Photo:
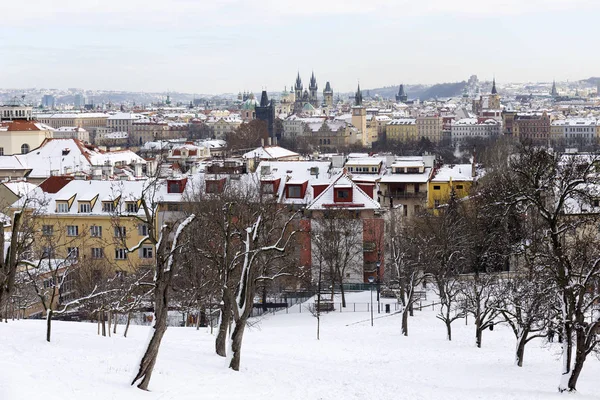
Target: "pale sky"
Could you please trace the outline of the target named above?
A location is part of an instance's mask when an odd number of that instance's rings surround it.
[[[291,86],[299,70],[306,87],[313,69],[321,91],[329,79],[334,91],[353,91],[359,79],[362,87],[371,88],[387,85],[461,81],[476,73],[480,79],[490,79],[495,75],[498,82],[511,82],[576,80],[600,75],[600,52],[598,47],[600,0],[295,0],[60,0],[6,1],[0,9],[0,88],[79,88],[158,92],[219,93],[266,89],[276,91]]]

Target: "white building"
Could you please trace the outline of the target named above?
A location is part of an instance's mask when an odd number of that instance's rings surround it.
[[[59,139],[77,139],[83,142],[90,143],[90,136],[88,131],[80,127],[61,127],[54,130],[53,137]]]
[[[477,137],[487,139],[497,137],[502,133],[502,126],[501,122],[494,119],[488,119],[480,123],[477,118],[465,118],[453,122],[451,126],[451,138],[453,142],[460,142],[468,139]]]

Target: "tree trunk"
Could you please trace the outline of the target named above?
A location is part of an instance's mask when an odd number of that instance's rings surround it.
[[[130,311],[129,310],[127,317],[126,328],[125,326],[124,336],[126,339],[128,331],[130,323],[131,317],[132,312]]]
[[[117,313],[113,313],[113,334],[116,334],[117,326],[117,318],[118,314]]]
[[[110,311],[108,311],[108,334],[109,338],[111,336],[111,332],[112,316],[112,312]]]
[[[573,372],[571,363],[572,355],[572,331],[569,322],[562,325],[562,332],[558,335],[562,336],[562,371],[561,380],[558,388],[559,392],[572,391],[571,382],[571,377]]]
[[[53,312],[53,311],[51,308],[47,310],[47,325],[46,338],[47,342],[50,342],[51,340],[51,324]]]
[[[200,324],[201,315],[201,310],[198,306],[196,316],[197,314],[196,321],[196,330],[199,330]]]
[[[102,330],[102,336],[106,337],[106,324],[104,311],[101,311]]]
[[[476,324],[475,322],[476,328],[476,346],[479,348],[481,348],[482,342],[482,332],[481,325],[479,319],[476,319]]]
[[[341,292],[342,306],[344,308],[346,307],[346,303],[344,287],[343,286],[342,280],[340,277],[340,288]]]
[[[241,353],[242,341],[245,328],[247,322],[245,318],[240,318],[240,320],[236,323],[232,333],[231,344],[231,350],[232,356],[229,367],[235,371],[239,371],[240,362],[241,358]]]
[[[517,337],[517,341],[516,356],[515,363],[518,367],[522,367],[523,365],[524,354],[525,346],[527,342],[527,332],[525,331],[520,333],[518,339]]]
[[[139,371],[131,383],[132,385],[139,381],[137,387],[143,390],[148,390],[149,383],[158,354],[161,341],[167,329],[168,305],[168,299],[169,279],[165,278],[156,282],[155,295],[155,307],[152,328],[154,331],[145,353],[140,363]],[[158,268],[165,268],[159,264]]]
[[[222,357],[226,357],[226,351],[228,335],[229,327],[231,323],[231,304],[227,296],[223,296],[223,302],[221,311],[221,315],[219,329],[215,343],[216,349],[217,354]]]
[[[448,341],[450,341],[452,340],[452,336],[451,323],[449,319],[447,319],[443,322],[445,322],[447,333],[447,337]]]
[[[403,337],[404,336],[408,336],[408,315],[409,313],[408,308],[405,307],[402,312],[402,326],[401,328]]]
[[[576,347],[574,364],[568,382],[568,391],[572,392],[576,392],[576,385],[580,374],[587,356],[585,351],[586,343],[586,336],[584,328],[578,328],[575,334],[576,336]]]

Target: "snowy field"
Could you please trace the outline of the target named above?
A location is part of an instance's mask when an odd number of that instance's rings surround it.
[[[484,332],[482,349],[474,347],[474,327],[460,319],[454,323],[454,340],[447,343],[443,324],[430,309],[415,312],[409,323],[409,337],[400,335],[400,315],[375,315],[374,328],[370,324],[370,314],[366,312],[334,312],[322,317],[321,340],[316,341],[316,320],[309,312],[270,315],[248,330],[244,339],[241,372],[227,370],[225,360],[214,354],[214,338],[206,328],[168,328],[148,393],[128,385],[148,334],[149,327],[131,326],[128,339],[122,337],[123,327],[119,325],[117,335],[111,338],[98,336],[96,323],[54,322],[52,343],[46,343],[44,321],[18,321],[0,324],[0,399],[61,399],[161,399],[303,399],[439,399],[565,399],[555,391],[559,381],[558,344],[549,345],[541,340],[531,342],[526,350],[524,368],[513,366],[514,339],[507,326]],[[600,362],[592,355],[584,367],[578,386],[578,399],[600,399]],[[348,295],[348,302],[369,302],[369,292]]]

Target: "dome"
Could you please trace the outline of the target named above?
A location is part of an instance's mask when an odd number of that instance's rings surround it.
[[[257,105],[258,105],[258,101],[252,97],[252,98],[247,99],[243,104],[242,107],[243,110],[254,110]]]

